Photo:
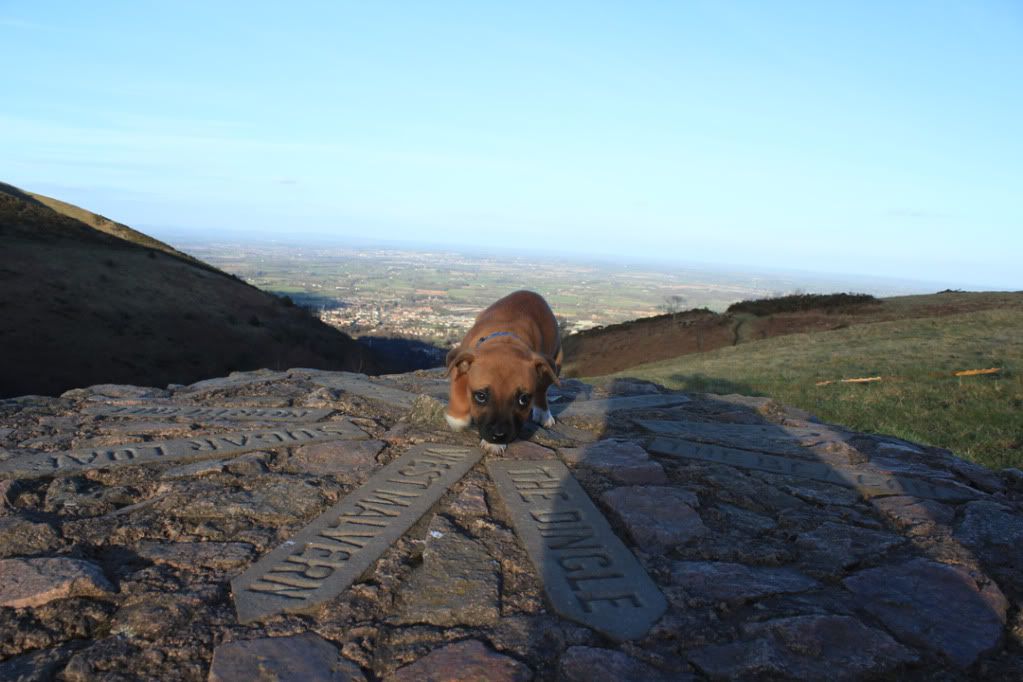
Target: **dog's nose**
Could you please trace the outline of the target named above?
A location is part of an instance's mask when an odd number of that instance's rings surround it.
[[[493,430],[493,436],[495,440],[499,440],[505,438],[507,432],[503,429],[499,428]]]

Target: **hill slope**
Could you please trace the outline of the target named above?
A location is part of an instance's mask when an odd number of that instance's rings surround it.
[[[1004,302],[1005,307],[951,314],[943,307],[941,315],[862,324],[832,331],[793,334],[632,367],[619,375],[653,380],[670,388],[709,393],[740,393],[765,395],[809,411],[827,421],[861,430],[888,434],[953,450],[956,454],[992,467],[1023,466],[1023,294],[987,295]],[[956,370],[1001,367],[999,374],[965,377],[954,377]],[[816,382],[879,376],[881,381],[859,384],[830,383],[818,386]],[[961,295],[975,304],[981,296]]]
[[[236,370],[297,366],[372,371],[376,368],[370,352],[345,335],[272,296],[141,233],[71,205],[0,184],[0,398],[31,393],[52,395],[72,387],[106,382],[157,385],[183,383]]]
[[[714,313],[708,310],[696,310],[641,319],[574,334],[564,339],[565,356],[564,375],[577,377],[609,374],[644,364],[790,334],[837,330],[857,325],[914,318],[927,318],[961,314],[975,311],[1005,308],[1023,310],[1023,293],[993,292],[945,292],[931,295],[892,297],[871,302],[819,307],[789,312],[770,312],[782,298],[755,302],[747,308],[766,311],[761,314],[742,312]],[[836,295],[828,298],[840,299],[843,295]]]

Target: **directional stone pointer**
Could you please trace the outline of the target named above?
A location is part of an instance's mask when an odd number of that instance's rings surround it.
[[[635,557],[614,533],[607,521],[562,463],[555,461],[525,461],[492,460],[485,464],[511,516],[516,532],[541,578],[551,606],[562,616],[598,631],[617,641],[642,638],[667,609],[667,601]]]
[[[477,463],[484,453],[478,448],[424,443],[415,447],[380,470],[363,485],[232,581],[232,589],[239,621],[244,624],[284,612],[307,612],[344,591],[372,566],[381,555],[439,500],[442,495]]]

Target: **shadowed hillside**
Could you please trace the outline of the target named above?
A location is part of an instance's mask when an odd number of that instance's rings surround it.
[[[300,309],[132,229],[68,204],[0,183],[0,398],[30,393],[54,395],[72,387],[101,383],[163,384],[184,383],[237,370],[302,366],[370,372],[377,370],[371,351]]]

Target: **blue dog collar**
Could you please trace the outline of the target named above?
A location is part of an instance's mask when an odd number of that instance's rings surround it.
[[[488,335],[479,339],[475,345],[476,349],[486,341],[490,339],[495,337],[506,336],[510,336],[519,339],[514,333],[505,331],[495,332]]]

